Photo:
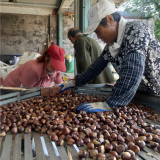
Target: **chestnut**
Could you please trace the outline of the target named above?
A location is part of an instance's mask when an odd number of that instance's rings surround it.
[[[141,140],[146,141],[147,137],[146,139],[146,136],[140,136],[135,140],[137,141]]]
[[[131,155],[130,152],[123,152],[121,155],[122,160],[130,160],[131,159]]]
[[[134,142],[135,141],[134,136],[130,135],[127,135],[126,138],[127,141],[130,142]]]
[[[54,142],[58,141],[58,136],[57,135],[52,133],[51,136],[51,141],[55,141]]]
[[[134,151],[137,155],[140,151],[140,148],[136,145],[132,146],[131,150]]]
[[[83,149],[80,149],[78,155],[79,153],[79,158],[81,159],[82,158],[86,158],[87,156],[87,151]]]
[[[105,160],[106,158],[105,154],[103,153],[98,153],[96,156],[96,160]]]
[[[57,146],[63,146],[64,144],[64,140],[62,139],[58,139],[56,142]]]
[[[160,146],[159,144],[157,148],[158,152],[160,152]]]
[[[92,158],[96,157],[97,153],[98,155],[98,150],[96,149],[92,149],[94,150],[89,150],[89,156]]]
[[[18,131],[22,133],[23,131],[24,133],[25,128],[24,127],[20,125],[18,128]]]
[[[116,149],[117,153],[121,154],[121,153],[125,151],[125,147],[124,146],[120,144],[121,145],[116,146]]]
[[[84,145],[84,141],[81,139],[77,139],[76,141],[76,145],[79,147]]]
[[[88,143],[87,144],[87,149],[91,150],[94,149],[94,144],[90,142]]]
[[[101,145],[102,144],[98,141],[94,139],[92,142],[96,147]]]
[[[125,142],[124,136],[123,138],[121,135],[118,135],[117,139],[119,140],[117,141],[124,142]]]
[[[140,140],[136,142],[137,146],[139,146],[142,151],[144,149],[146,145],[144,141]]]
[[[13,127],[11,131],[13,134],[16,134],[18,130],[17,127]]]
[[[86,144],[91,142],[91,139],[89,138],[85,138],[84,141],[85,145]]]
[[[113,140],[117,140],[117,134],[116,133],[112,133],[111,136],[111,137]]]
[[[150,141],[150,145],[152,149],[153,147],[153,149],[157,147],[159,144],[156,142]]]
[[[117,141],[112,141],[111,143],[112,145],[114,150],[116,150],[116,145],[117,147],[118,143]],[[106,142],[109,143],[109,142],[110,141]]]
[[[69,145],[73,145],[75,142],[75,140],[71,138],[67,139],[67,144]]]
[[[110,156],[110,157],[106,159],[110,160],[116,160],[118,159],[114,156]]]
[[[159,138],[157,134],[152,134],[152,140],[155,141]]]
[[[151,134],[148,134],[146,137],[146,142],[150,143],[148,142],[152,141],[152,139],[153,139]]]
[[[113,148],[112,144],[108,143],[106,143],[105,146],[105,150],[106,152],[110,152]]]
[[[134,152],[131,150],[127,150],[127,153],[128,151],[131,155],[131,158],[134,159],[135,157],[135,152]]]
[[[95,125],[91,125],[90,128],[91,130],[95,131],[96,130],[96,126]]]
[[[112,151],[109,153],[109,157],[112,157],[113,156],[117,158],[118,160],[118,153],[116,151]]]
[[[5,135],[6,137],[6,132],[2,131],[1,133],[0,131],[0,136],[4,137]]]
[[[98,153],[104,153],[105,151],[104,145],[101,145],[97,147]]]

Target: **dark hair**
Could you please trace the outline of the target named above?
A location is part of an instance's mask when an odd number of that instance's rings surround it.
[[[75,28],[71,28],[70,30],[69,28],[68,34],[68,38],[71,37],[76,37],[77,34],[82,32],[79,30],[81,29]]]
[[[120,13],[116,12],[112,13],[114,14],[111,14],[114,20],[114,21],[119,22],[121,17]],[[107,24],[107,18],[105,17],[101,20],[100,25],[102,25],[104,28]]]
[[[37,58],[37,63],[49,63],[50,57],[50,56],[47,51],[46,49],[42,54],[42,55]]]

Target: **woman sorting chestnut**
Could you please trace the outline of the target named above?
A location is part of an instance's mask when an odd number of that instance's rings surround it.
[[[49,87],[53,81],[56,84],[60,84],[63,82],[62,78],[61,71],[66,71],[66,67],[64,62],[65,56],[64,58],[65,53],[64,49],[54,44],[53,44],[39,57],[35,60],[31,60],[25,63],[10,73],[5,79],[3,83],[3,86],[8,87],[28,87],[26,88],[33,87]]]

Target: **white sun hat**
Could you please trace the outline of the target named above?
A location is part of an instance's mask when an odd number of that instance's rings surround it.
[[[95,31],[98,26],[100,22],[104,17],[113,13],[117,11],[116,10],[114,2],[111,0],[99,0],[99,2],[93,5],[90,9],[88,13],[88,26],[84,33],[85,34],[90,34]]]

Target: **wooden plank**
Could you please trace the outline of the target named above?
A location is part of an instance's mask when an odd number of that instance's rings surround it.
[[[78,154],[74,148],[73,146],[66,145],[67,152],[69,159],[70,160],[79,160]]]
[[[10,158],[10,153],[12,142],[12,135],[11,134],[7,134],[5,138],[5,140],[3,146],[1,157],[1,159],[0,160],[9,160]]]
[[[32,160],[33,158],[32,151],[31,138],[30,134],[25,134],[24,137],[24,151],[25,149],[24,155],[24,159],[27,160]]]
[[[42,144],[40,138],[40,134],[38,132],[34,132],[33,137],[34,135],[35,144],[36,154],[37,160],[46,160],[42,146]]]
[[[21,160],[21,134],[17,134],[15,138],[15,143],[13,153],[13,160]]]
[[[159,160],[153,157],[149,154],[143,151],[139,151],[141,152],[137,154],[141,157],[142,157],[147,160]]]
[[[62,160],[60,156],[59,152],[55,143],[56,142],[51,141],[52,146],[58,159],[58,160]]]
[[[13,134],[12,137],[12,141],[10,154],[10,160],[14,159],[13,158],[13,153],[15,142],[15,134]]]
[[[136,155],[137,160],[144,160],[136,154],[135,157]]]
[[[1,156],[2,144],[2,137],[0,137],[0,156]]]
[[[160,122],[154,121],[148,120],[150,119],[145,119],[144,121],[149,123],[150,124],[156,125],[160,125]]]
[[[69,158],[65,149],[63,146],[57,146],[57,148],[59,152],[60,156],[62,160],[69,160]]]
[[[152,156],[156,158],[159,160],[160,160],[160,154],[158,152],[151,149],[147,147],[144,148],[144,149],[146,152],[152,154],[150,155],[154,155]]]
[[[57,158],[51,143],[51,141],[48,135],[47,134],[43,134],[43,138],[44,137],[47,148],[50,160],[58,160],[58,158]]]

